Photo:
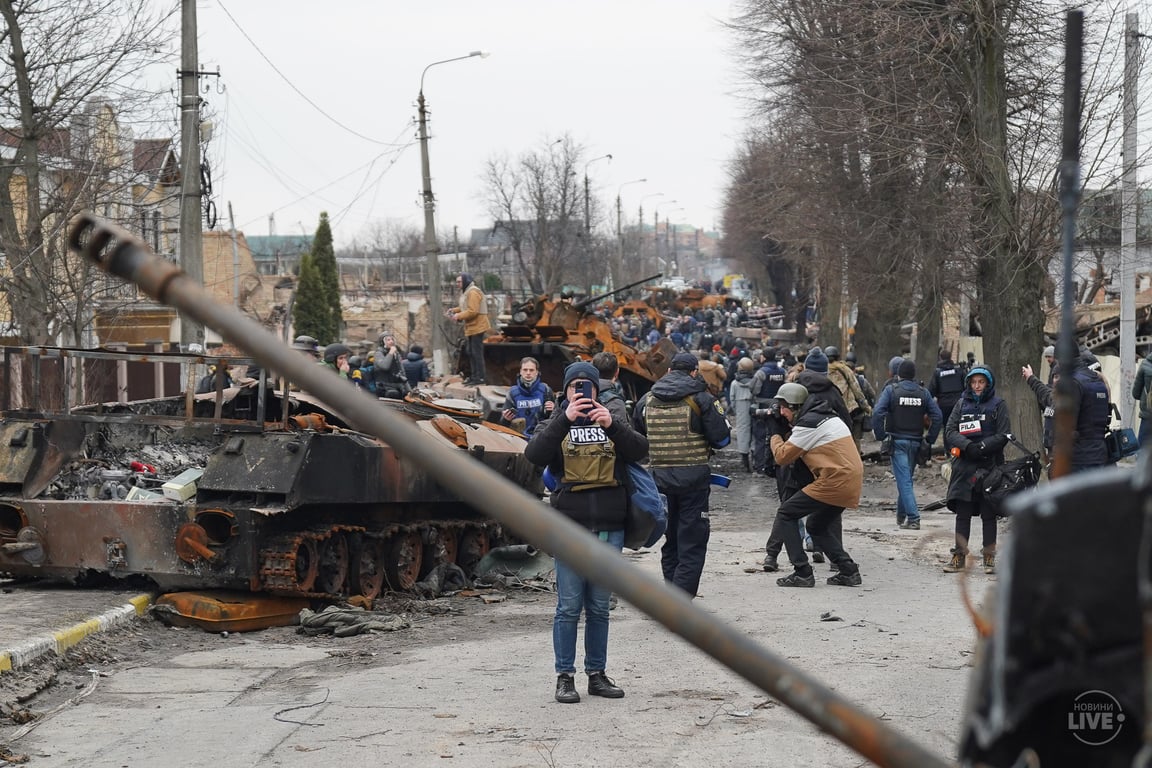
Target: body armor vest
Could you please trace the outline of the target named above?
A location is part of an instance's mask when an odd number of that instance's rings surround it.
[[[615,476],[616,456],[615,446],[600,425],[593,424],[586,426],[572,426],[561,444],[564,463],[564,474],[561,482],[567,489],[576,492],[600,488],[614,487],[619,484]]]
[[[1078,436],[1087,439],[1104,439],[1111,419],[1111,412],[1107,387],[1101,379],[1089,377],[1086,372],[1078,371],[1073,375],[1081,388],[1082,393],[1076,428]]]
[[[938,395],[958,395],[964,391],[964,377],[962,371],[955,364],[950,367],[938,367]]]
[[[704,435],[692,432],[690,427],[693,408],[689,402],[690,398],[668,402],[651,396],[645,408],[651,465],[657,467],[691,466],[707,464],[709,459],[709,447]]]
[[[887,420],[887,431],[892,433],[922,435],[924,426],[925,405],[927,394],[922,388],[912,392],[896,385],[892,391],[890,408]]]

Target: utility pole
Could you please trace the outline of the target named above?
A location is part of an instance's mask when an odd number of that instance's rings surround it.
[[[237,233],[235,228],[233,212],[231,201],[228,201],[228,208],[230,227],[230,236],[232,248],[233,262],[233,301],[235,306],[239,307],[239,259],[237,239]]]
[[[199,71],[197,40],[196,0],[182,0],[182,39],[181,68],[178,72],[181,88],[181,185],[179,250],[182,270],[197,284],[203,285],[203,263],[201,225],[201,163],[199,147],[199,97],[198,93]],[[203,345],[204,327],[186,315],[181,317],[181,346],[185,348],[192,343]]]
[[[1124,426],[1134,427],[1134,403],[1131,393],[1137,363],[1135,331],[1136,247],[1138,197],[1137,163],[1138,159],[1137,138],[1137,93],[1140,53],[1139,48],[1138,13],[1126,13],[1126,21],[1123,105],[1122,228],[1122,238],[1120,256],[1120,350],[1121,372],[1119,400],[1121,419]]]

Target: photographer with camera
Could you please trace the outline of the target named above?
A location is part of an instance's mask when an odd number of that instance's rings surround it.
[[[755,412],[764,410],[770,407],[781,385],[785,383],[786,371],[777,362],[777,353],[774,348],[768,347],[762,351],[763,365],[752,377],[750,387],[754,410],[751,425],[751,460],[753,471],[775,477],[775,465],[767,444],[768,437],[763,417],[755,417]]]
[[[542,423],[524,449],[524,457],[537,466],[544,466],[559,483],[550,500],[551,507],[593,533],[616,551],[622,550],[629,499],[622,481],[626,463],[642,460],[650,444],[625,419],[615,418],[608,408],[598,402],[600,373],[590,362],[575,362],[565,368],[562,401],[551,418]],[[621,699],[625,692],[606,676],[610,591],[583,577],[569,565],[558,560],[555,567],[557,602],[553,623],[554,664],[557,677],[555,699],[562,704],[581,701],[574,682],[578,626],[582,611],[585,617],[584,668],[588,678],[589,695]]]
[[[875,437],[883,446],[891,445],[887,450],[897,487],[897,525],[904,529],[919,530],[921,525],[920,515],[914,492],[913,475],[915,464],[925,464],[931,455],[931,447],[941,430],[943,418],[941,410],[928,390],[915,381],[916,369],[913,360],[905,359],[898,365],[898,382],[885,388],[881,394],[874,411],[872,426]],[[925,436],[925,421],[930,424]]]
[[[838,571],[826,580],[831,585],[858,586],[862,583],[859,566],[850,557],[833,531],[840,523],[843,509],[859,505],[863,481],[863,465],[849,429],[827,400],[810,398],[806,387],[795,383],[788,383],[781,387],[777,397],[779,414],[767,418],[771,446],[777,465],[784,467],[801,461],[811,473],[811,481],[784,500],[777,511],[771,536],[782,539],[794,569],[793,573],[776,581],[782,587],[814,587],[815,578],[803,546],[797,522],[804,518],[815,547],[826,554]]]

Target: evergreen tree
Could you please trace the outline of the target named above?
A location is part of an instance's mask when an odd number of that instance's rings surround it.
[[[322,212],[312,245],[311,260],[317,272],[322,291],[324,305],[328,314],[331,332],[328,338],[332,341],[340,340],[343,324],[340,296],[339,271],[335,257],[332,234],[327,212]]]
[[[322,344],[331,343],[338,340],[335,329],[331,321],[331,314],[319,271],[316,266],[312,255],[304,254],[301,259],[293,315],[296,335],[309,335],[315,338]]]

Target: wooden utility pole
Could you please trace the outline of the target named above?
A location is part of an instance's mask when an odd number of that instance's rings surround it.
[[[199,71],[197,41],[196,0],[182,0],[182,38],[181,67],[178,73],[181,89],[181,169],[180,232],[179,249],[181,268],[198,284],[203,285],[203,269],[201,223],[201,184],[199,140],[199,97],[198,93]],[[204,335],[203,326],[184,315],[181,319],[181,346],[186,348],[191,343],[203,345]]]

